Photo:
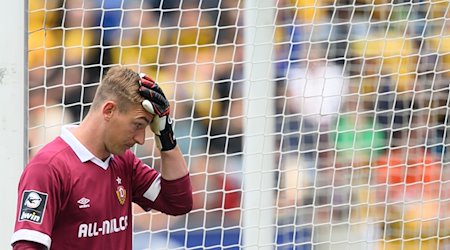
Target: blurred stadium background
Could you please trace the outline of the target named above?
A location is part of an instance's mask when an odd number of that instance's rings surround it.
[[[2,61],[0,72],[4,82],[23,71],[25,80],[24,111],[24,142],[26,163],[45,143],[58,136],[61,125],[79,122],[88,110],[97,86],[104,72],[114,65],[124,65],[153,76],[165,91],[172,104],[176,136],[189,165],[194,187],[195,209],[187,216],[171,217],[155,212],[145,213],[135,207],[134,249],[450,249],[449,138],[450,32],[449,1],[425,0],[296,0],[171,0],[35,0],[26,2],[25,68]],[[145,144],[134,149],[137,155],[149,164],[159,168],[159,158],[150,132]],[[8,182],[7,190],[15,190],[16,178]],[[17,96],[3,93],[4,97],[15,100]],[[11,86],[20,96],[21,87]],[[2,46],[6,56],[10,48]]]

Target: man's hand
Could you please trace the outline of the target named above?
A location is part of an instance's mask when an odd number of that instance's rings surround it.
[[[150,125],[151,130],[155,133],[155,138],[157,147],[162,151],[172,150],[177,144],[174,135],[172,127],[172,121],[169,116],[170,112],[170,105],[161,88],[149,77],[141,72],[140,77],[140,87],[139,89],[140,95],[146,99],[142,103],[143,108],[153,115],[153,119]]]

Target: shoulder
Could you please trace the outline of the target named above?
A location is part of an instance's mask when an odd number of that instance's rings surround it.
[[[44,146],[36,155],[33,159],[39,160],[48,159],[54,159],[62,156],[67,153],[67,151],[71,149],[69,145],[60,137],[58,137],[53,140]]]
[[[68,144],[63,141],[60,137],[58,137],[43,147],[34,157],[27,165],[24,172],[29,172],[31,171],[37,174],[43,174],[47,172],[57,170],[63,168],[69,162],[73,162],[74,158],[77,157],[73,151]]]

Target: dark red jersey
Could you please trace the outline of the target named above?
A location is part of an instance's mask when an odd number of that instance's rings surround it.
[[[127,151],[121,156],[112,156],[103,162],[91,154],[67,129],[63,129],[62,135],[45,146],[30,162],[22,174],[19,186],[19,197],[17,207],[17,218],[12,243],[22,240],[38,242],[52,249],[132,249],[132,201],[136,203],[146,210],[155,209],[170,214],[182,214],[189,210],[183,209],[190,206],[192,192],[188,175],[175,181],[167,181],[161,178],[159,172],[146,165],[135,156],[131,151]]]

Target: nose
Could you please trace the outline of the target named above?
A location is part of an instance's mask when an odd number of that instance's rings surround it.
[[[145,129],[141,129],[137,131],[133,139],[140,145],[143,145],[145,141]]]

